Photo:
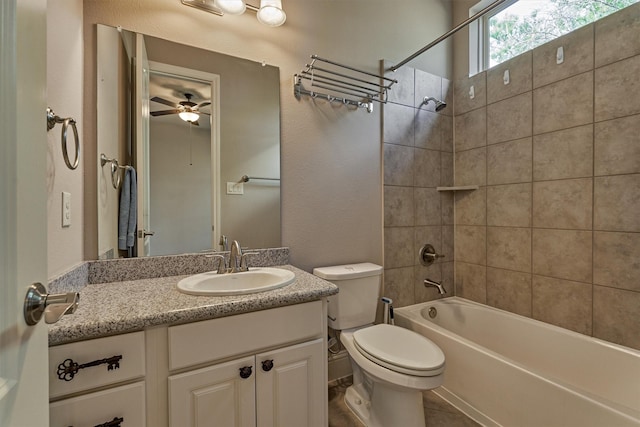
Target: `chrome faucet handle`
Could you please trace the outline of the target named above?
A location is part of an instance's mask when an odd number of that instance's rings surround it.
[[[240,267],[240,271],[248,271],[249,269],[247,258],[253,256],[258,255],[258,253],[256,252],[246,252],[241,255]]]
[[[444,258],[446,255],[436,253],[435,248],[430,244],[424,244],[419,251],[419,259],[422,265],[429,266],[435,262],[437,258]]]
[[[211,258],[214,259],[214,264],[216,259],[217,260],[218,260],[217,274],[223,274],[227,272],[226,260],[224,256],[219,254],[215,254],[211,255],[206,255],[207,258]]]

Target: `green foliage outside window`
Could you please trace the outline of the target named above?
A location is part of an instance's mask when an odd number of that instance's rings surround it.
[[[528,16],[520,16],[510,13],[508,9],[494,16],[489,19],[490,66],[496,65],[547,42],[552,40],[637,2],[640,0],[549,0],[549,5],[543,9],[539,8],[531,11]]]

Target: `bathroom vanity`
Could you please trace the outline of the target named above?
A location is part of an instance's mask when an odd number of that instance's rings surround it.
[[[327,426],[326,297],[338,292],[335,286],[296,268],[286,265],[278,267],[295,272],[296,280],[291,284],[276,290],[239,296],[209,297],[186,295],[176,291],[176,283],[186,276],[175,276],[88,285],[81,289],[79,310],[50,327],[50,402],[51,426],[87,425],[116,426],[120,425],[181,427],[188,425],[207,425],[214,420],[216,425],[259,426]]]

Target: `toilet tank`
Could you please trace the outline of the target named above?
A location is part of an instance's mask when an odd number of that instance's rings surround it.
[[[328,324],[332,329],[341,330],[370,324],[375,321],[376,311],[380,294],[382,267],[371,263],[362,263],[318,268],[313,269],[313,274],[338,286],[339,294],[328,297]]]

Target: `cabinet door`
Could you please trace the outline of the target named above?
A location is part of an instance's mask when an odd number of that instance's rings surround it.
[[[85,426],[92,426],[101,425],[120,418],[122,426],[145,426],[145,386],[143,381],[138,383],[122,386],[98,392],[90,393],[50,404],[50,427]]]
[[[236,427],[255,427],[255,358],[251,356],[169,377],[169,426],[174,427],[196,427],[213,426]],[[245,378],[241,378],[241,368],[251,367],[251,374]]]
[[[323,339],[318,339],[309,342],[259,354],[256,358],[256,381],[257,423],[258,427],[274,427],[327,426],[326,415],[327,385]]]

